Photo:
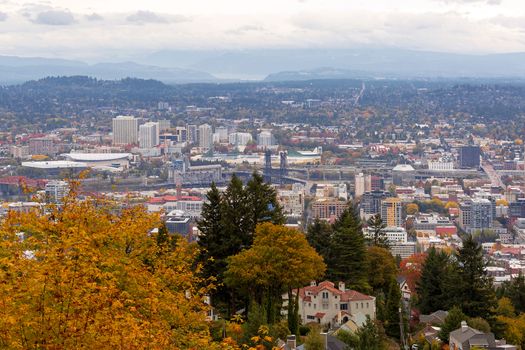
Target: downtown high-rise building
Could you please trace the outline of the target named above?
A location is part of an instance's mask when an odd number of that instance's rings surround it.
[[[396,197],[385,198],[381,203],[381,217],[384,223],[389,227],[403,227],[402,212],[402,203],[400,199]]]
[[[271,132],[272,131],[262,131],[258,134],[257,139],[258,145],[262,147],[269,147],[275,145],[275,139]]]
[[[155,122],[148,122],[139,126],[139,146],[143,149],[152,148],[158,145],[160,141],[159,140],[159,124]]]
[[[203,124],[198,127],[199,137],[199,147],[205,149],[211,149],[213,145],[213,136],[212,127],[208,124]]]
[[[198,142],[198,129],[196,125],[194,124],[188,124],[186,128],[187,128],[187,141],[190,143],[194,143]]]
[[[138,120],[132,116],[118,116],[112,119],[113,139],[113,145],[123,145],[136,144],[138,141]]]

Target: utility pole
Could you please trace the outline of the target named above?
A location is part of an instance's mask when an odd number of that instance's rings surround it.
[[[407,350],[408,350],[408,344],[406,343],[405,336],[404,328],[403,315],[403,310],[402,306],[400,307],[399,308],[400,327],[400,332],[401,348]]]

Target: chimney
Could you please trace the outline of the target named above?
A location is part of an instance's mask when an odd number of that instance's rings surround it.
[[[326,350],[328,350],[328,333],[321,333],[321,336],[323,340],[324,345],[323,349]]]
[[[341,291],[344,292],[346,291],[345,287],[345,283],[343,282],[339,282],[339,288],[337,288]]]
[[[462,332],[466,332],[468,328],[467,322],[466,321],[462,321],[461,324],[461,328]]]
[[[310,286],[316,286],[316,281],[314,280],[310,282]]]
[[[296,336],[294,335],[289,335],[287,336],[286,345],[289,350],[296,350]]]

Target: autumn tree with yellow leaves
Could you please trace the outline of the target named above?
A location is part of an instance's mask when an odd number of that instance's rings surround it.
[[[48,207],[44,213],[10,213],[0,227],[0,348],[17,349],[39,348],[44,349],[203,349],[216,348],[211,342],[205,318],[208,307],[204,301],[208,282],[197,278],[200,267],[194,265],[197,251],[181,240],[174,246],[158,241],[151,230],[159,226],[159,216],[149,214],[140,206],[122,210],[109,207],[102,202],[93,200],[77,201],[73,192],[60,207]]]
[[[291,292],[295,288],[299,288],[311,281],[322,277],[326,267],[321,256],[308,243],[303,233],[291,228],[264,222],[258,226],[255,233],[254,242],[251,248],[229,258],[225,281],[230,286],[241,289],[248,295],[252,296],[255,302],[265,307],[268,319],[268,325],[278,321],[283,293],[288,293],[288,325],[293,334],[296,330],[297,324],[294,314],[298,310],[294,309],[295,302]]]

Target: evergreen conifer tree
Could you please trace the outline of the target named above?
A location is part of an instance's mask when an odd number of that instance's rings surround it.
[[[328,263],[328,274],[330,279],[334,281],[343,281],[352,288],[364,292],[369,292],[370,288],[368,284],[367,254],[364,236],[363,235],[361,221],[353,205],[350,205],[342,214],[340,218],[334,223],[332,239],[330,245],[330,260]]]
[[[314,222],[307,227],[306,237],[309,243],[324,259],[325,263],[329,264],[330,258],[330,244],[332,237],[333,231],[331,225],[325,221],[316,218]]]
[[[388,248],[388,244],[387,237],[385,231],[386,226],[381,217],[379,213],[369,218],[367,222],[369,229],[371,229],[372,236],[367,239],[369,245],[377,246],[385,248]]]
[[[445,253],[440,251],[438,252],[433,246],[428,250],[428,254],[423,265],[421,276],[417,284],[417,292],[419,300],[419,306],[421,313],[426,314],[442,309],[446,309],[447,301],[447,293],[445,285],[446,276],[449,264],[449,256]]]
[[[384,325],[386,334],[391,337],[398,339],[400,339],[400,318],[401,298],[401,294],[399,286],[396,279],[391,279],[389,291],[386,302],[385,319]]]
[[[275,189],[269,184],[265,183],[263,177],[255,171],[248,182],[245,189],[247,204],[247,214],[250,227],[249,228],[250,232],[255,232],[256,225],[262,222],[270,222],[274,224],[284,224],[286,221],[282,212],[282,208],[278,202]]]
[[[490,319],[492,315],[492,310],[496,305],[495,291],[493,287],[492,280],[487,274],[485,270],[486,263],[483,259],[482,247],[469,235],[463,242],[463,246],[459,251],[457,255],[459,266],[459,277],[456,282],[457,287],[457,305],[459,305],[465,314],[471,317],[480,317],[486,319]]]

